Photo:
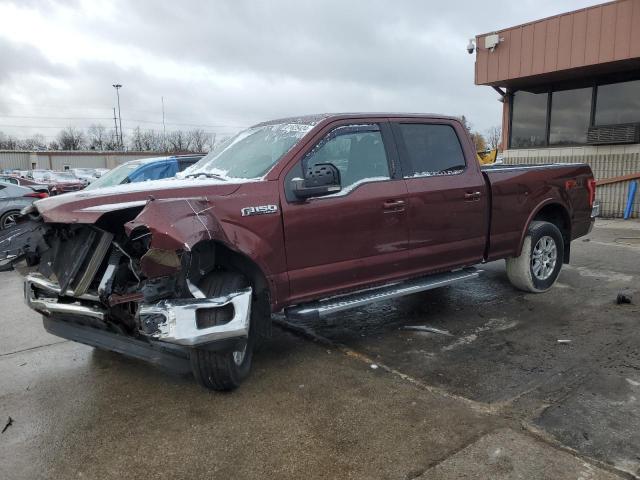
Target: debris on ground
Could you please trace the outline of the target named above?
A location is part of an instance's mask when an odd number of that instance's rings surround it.
[[[450,336],[454,336],[450,332],[446,330],[428,326],[424,325],[416,325],[414,326],[405,326],[401,328],[404,330],[413,331],[428,332],[433,333]]]
[[[14,423],[12,417],[9,416],[6,424],[2,430],[1,433],[5,433],[6,430]]]
[[[371,369],[375,369],[374,370],[379,368],[377,364],[371,364],[370,367]]]
[[[559,339],[558,338],[557,343],[562,344],[567,344],[571,343],[572,340],[568,339]]]
[[[622,293],[618,293],[616,300],[617,305],[624,304],[631,304],[632,302],[632,297],[630,294]]]

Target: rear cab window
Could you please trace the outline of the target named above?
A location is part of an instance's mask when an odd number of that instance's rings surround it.
[[[461,173],[466,169],[466,162],[463,150],[457,134],[453,127],[447,124],[401,123],[395,123],[394,132],[405,161],[403,168],[404,178],[414,178],[447,175],[453,175]]]

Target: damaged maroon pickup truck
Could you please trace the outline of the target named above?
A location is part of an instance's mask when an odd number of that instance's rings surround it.
[[[594,177],[587,164],[479,167],[470,137],[458,119],[429,115],[373,114],[304,116],[262,123],[221,144],[177,178],[69,194],[36,202],[18,225],[0,235],[0,263],[11,262],[26,275],[24,289],[27,305],[43,315],[45,330],[62,337],[144,359],[178,371],[192,371],[197,381],[207,388],[226,390],[236,388],[249,373],[254,347],[259,340],[271,334],[271,313],[282,312],[291,319],[317,318],[361,305],[454,283],[478,276],[475,264],[506,258],[508,277],[517,288],[530,292],[543,292],[553,285],[563,264],[569,261],[571,241],[590,232],[597,212]]]

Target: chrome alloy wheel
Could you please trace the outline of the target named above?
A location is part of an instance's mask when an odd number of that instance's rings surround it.
[[[538,241],[533,249],[531,261],[531,269],[534,276],[539,280],[547,280],[552,274],[556,265],[557,259],[557,248],[555,240],[549,236],[543,236]]]
[[[4,220],[2,225],[2,229],[8,228],[16,225],[17,220],[20,215],[19,213],[15,213],[7,216]]]

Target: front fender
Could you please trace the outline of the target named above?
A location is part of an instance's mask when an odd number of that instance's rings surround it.
[[[182,268],[172,255],[189,252],[200,242],[216,241],[254,261],[267,277],[282,268],[282,236],[279,222],[265,222],[265,218],[271,215],[251,217],[245,222],[231,220],[222,207],[205,197],[155,200],[149,202],[136,218],[126,223],[124,227],[127,236],[135,238],[137,231],[144,235],[147,230],[151,235],[149,250],[153,254],[145,256],[141,264],[142,272],[150,278],[166,275]]]

